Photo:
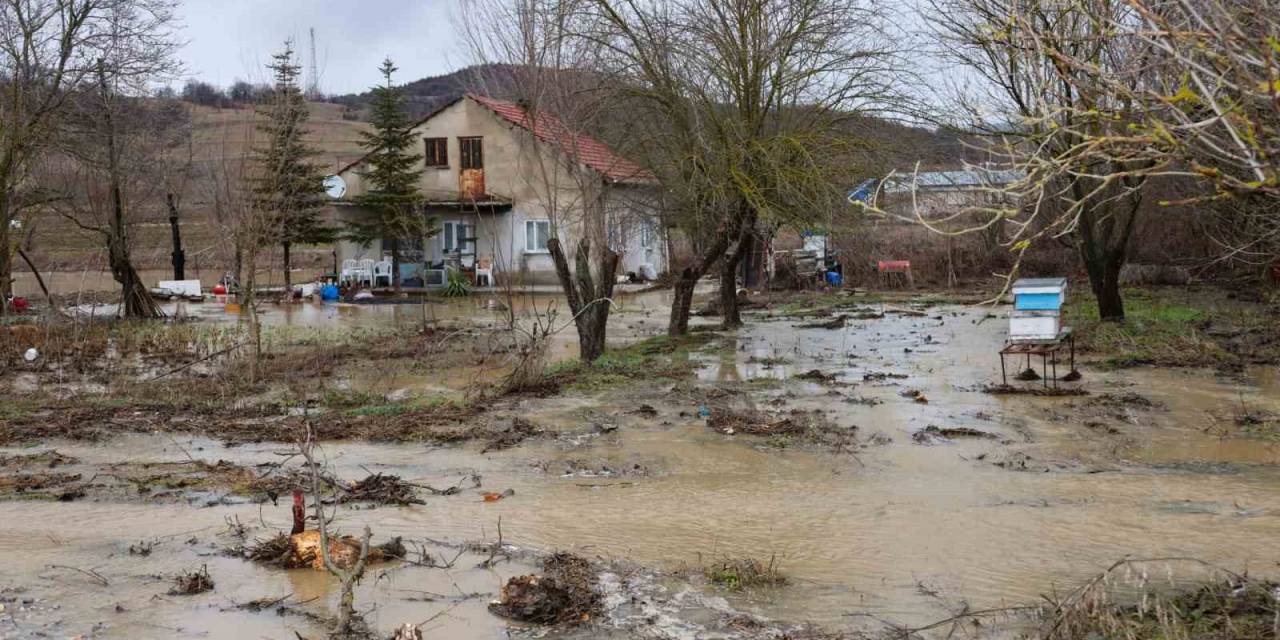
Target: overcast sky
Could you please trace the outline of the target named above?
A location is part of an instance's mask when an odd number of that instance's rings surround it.
[[[324,93],[335,94],[363,91],[379,80],[378,66],[388,54],[400,69],[396,78],[399,83],[448,72],[467,64],[467,53],[453,26],[459,0],[360,0],[337,2],[330,0],[183,0],[180,10],[186,44],[181,54],[189,78],[196,78],[226,87],[237,79],[264,83],[269,77],[263,66],[288,38],[293,37],[305,71],[309,64],[308,29],[314,27],[321,89]]]

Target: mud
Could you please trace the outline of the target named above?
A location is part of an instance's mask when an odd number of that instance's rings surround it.
[[[322,449],[337,481],[350,485],[374,475],[399,477],[422,503],[368,510],[366,502],[338,506],[333,527],[349,532],[368,525],[381,537],[403,536],[409,558],[380,567],[357,590],[356,603],[379,634],[431,618],[425,637],[502,638],[510,623],[487,608],[512,577],[537,575],[546,553],[561,549],[591,559],[600,607],[587,624],[537,631],[553,638],[754,638],[811,632],[884,633],[880,620],[918,627],[952,615],[963,604],[980,609],[1036,600],[1040,594],[1077,585],[1122,556],[1195,556],[1266,578],[1274,571],[1273,541],[1280,532],[1280,445],[1234,423],[1243,401],[1251,416],[1280,411],[1280,373],[1253,368],[1240,381],[1197,370],[1085,371],[1082,381],[1061,384],[1065,397],[1035,395],[1041,382],[1012,387],[1029,393],[990,394],[982,388],[999,380],[1000,322],[975,323],[987,310],[924,306],[832,329],[804,329],[755,311],[725,345],[684,354],[696,368],[697,380],[639,376],[550,395],[492,399],[470,414],[419,405],[391,415],[334,413]],[[319,636],[336,600],[335,582],[323,572],[267,568],[221,551],[288,530],[289,510],[262,497],[156,501],[121,492],[74,502],[0,500],[0,594],[32,603],[13,620],[0,615],[0,634],[131,637]],[[232,408],[178,419],[172,434],[156,433],[119,406],[40,433],[32,416],[5,419],[44,449],[0,449],[6,473],[79,473],[117,463],[192,468],[189,459],[255,470],[289,455],[290,430]],[[706,566],[708,558],[777,558],[788,583],[776,589],[732,591],[682,575],[681,566]],[[375,386],[345,362],[329,375],[356,393],[435,388],[457,372],[403,369]],[[206,564],[217,584],[205,594],[159,599],[175,574]],[[517,417],[542,432],[493,450],[484,437],[436,438],[429,434],[516,432]],[[857,434],[855,454],[800,440],[821,417],[818,433]],[[932,425],[941,431],[971,429],[994,437],[952,434],[938,446],[918,446],[912,437]],[[50,570],[49,565],[90,568],[110,582],[109,588],[76,571]],[[710,419],[732,415],[742,418],[727,436]],[[840,385],[796,378],[811,369],[836,378]],[[73,401],[41,416],[57,422]],[[514,491],[501,501],[485,502],[483,493]],[[142,540],[152,546],[146,556],[127,552]],[[97,440],[62,437],[91,431]],[[899,394],[917,390],[927,404]],[[1125,399],[1132,392],[1152,405]]]

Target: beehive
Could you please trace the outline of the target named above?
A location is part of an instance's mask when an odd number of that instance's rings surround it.
[[[1056,339],[1061,331],[1061,309],[1065,301],[1067,283],[1065,278],[1032,278],[1018,280],[1013,284],[1014,309],[1010,314],[1009,338],[1013,341],[1039,341]]]

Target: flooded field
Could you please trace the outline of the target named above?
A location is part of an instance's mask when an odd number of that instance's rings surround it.
[[[1135,369],[1103,372],[1083,364],[1083,380],[1062,385],[1088,394],[1053,397],[985,392],[999,381],[1004,322],[985,308],[922,305],[906,308],[867,303],[871,312],[833,328],[803,327],[805,320],[754,312],[742,330],[723,334],[692,354],[693,379],[637,378],[623,386],[568,388],[555,395],[495,398],[487,408],[489,420],[525,419],[548,433],[498,451],[479,441],[460,444],[325,442],[322,453],[336,475],[350,482],[373,473],[394,474],[422,487],[461,487],[452,496],[419,490],[423,504],[339,509],[333,526],[352,533],[367,523],[377,542],[399,535],[438,559],[457,558],[449,570],[399,562],[374,567],[357,591],[356,604],[383,636],[405,622],[424,623],[426,637],[470,639],[508,638],[509,623],[485,610],[507,578],[536,569],[536,552],[567,550],[604,562],[605,611],[595,625],[550,630],[548,638],[761,638],[736,615],[786,624],[812,623],[828,632],[885,632],[887,622],[917,627],[952,615],[963,606],[980,609],[1034,602],[1043,593],[1071,588],[1121,557],[1193,557],[1259,576],[1275,575],[1280,525],[1280,440],[1247,428],[1243,415],[1280,413],[1280,375],[1272,366],[1227,379],[1207,370]],[[0,501],[0,636],[189,637],[319,637],[337,595],[336,582],[323,572],[263,568],[225,551],[289,528],[288,499],[275,504],[214,491],[180,491],[165,499],[139,499],[126,484],[73,501]],[[54,449],[70,459],[57,470],[92,477],[115,463],[225,461],[252,468],[288,461],[294,448],[285,443],[238,444],[171,433],[127,433],[95,442],[53,439],[0,449],[0,455],[24,455]],[[479,374],[469,369],[383,371],[367,363],[340,367],[336,384],[400,395],[466,387]],[[422,323],[422,306],[301,307],[268,313],[268,322],[360,327]],[[839,446],[708,427],[729,409],[785,419],[820,414]],[[732,593],[704,581],[696,569],[717,558],[775,558],[787,585]],[[609,329],[619,344],[662,332],[666,313],[662,292],[625,299]],[[203,566],[217,583],[213,591],[193,596],[167,595],[173,574]],[[481,299],[429,311],[459,320],[492,322],[492,312]],[[496,542],[499,524],[512,558],[480,569],[488,554],[467,542]],[[574,353],[571,329],[554,343],[554,360]],[[286,598],[288,615],[250,603]],[[482,493],[509,491],[507,498],[486,502]],[[1015,635],[1014,623],[983,633]],[[207,320],[224,311],[205,304]]]

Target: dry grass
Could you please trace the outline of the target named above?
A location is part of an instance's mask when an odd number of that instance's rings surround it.
[[[1280,608],[1277,604],[1280,588],[1276,583],[1256,580],[1192,559],[1175,558],[1151,560],[1125,560],[1118,562],[1079,588],[1053,603],[1052,607],[1043,612],[1036,636],[1039,640],[1085,640],[1095,638],[1126,640],[1271,640],[1280,636]],[[1210,574],[1199,585],[1191,588],[1180,587],[1173,577],[1175,567]]]

